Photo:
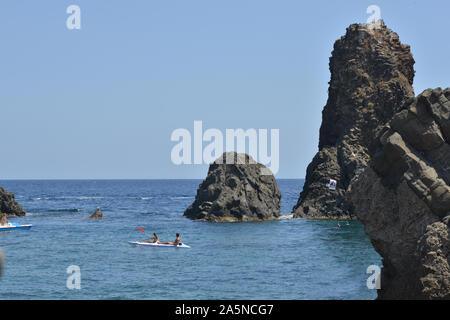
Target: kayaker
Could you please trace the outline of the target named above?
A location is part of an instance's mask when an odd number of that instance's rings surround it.
[[[153,240],[152,243],[157,243],[159,244],[160,242],[158,237],[156,233],[155,234],[154,232],[152,237],[149,236],[149,238]],[[146,242],[151,243],[150,241],[146,241]]]
[[[172,242],[170,241],[165,243],[161,243],[161,244],[176,245],[182,244],[181,243],[180,234],[178,233],[176,233],[176,240]]]
[[[181,241],[179,233],[176,233],[176,240],[170,244],[177,245],[181,243]]]

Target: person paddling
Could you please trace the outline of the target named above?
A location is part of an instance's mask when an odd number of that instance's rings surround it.
[[[158,237],[156,233],[155,234],[154,232],[152,237],[148,236],[149,238],[153,240],[152,243],[156,243],[159,244],[160,242]],[[152,242],[150,241],[144,241],[150,243]]]

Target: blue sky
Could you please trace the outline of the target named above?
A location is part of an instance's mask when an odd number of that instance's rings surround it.
[[[119,1],[107,0],[36,1],[4,0],[0,2],[1,68],[0,122],[1,134],[0,179],[125,178],[203,178],[208,170],[206,165],[174,165],[169,156],[175,143],[169,140],[173,129],[184,128],[193,131],[194,120],[202,120],[205,129],[247,128],[280,129],[280,167],[277,178],[303,178],[308,164],[316,152],[322,109],[326,102],[329,77],[328,62],[334,41],[343,35],[348,24],[367,21],[366,7],[373,4],[378,5],[386,25],[398,33],[402,42],[410,44],[416,63],[415,90],[417,94],[429,87],[448,86],[450,43],[447,36],[450,26],[450,4],[445,1],[363,1],[233,0],[147,0]],[[81,30],[67,30],[66,25],[66,9],[71,3],[81,7]]]

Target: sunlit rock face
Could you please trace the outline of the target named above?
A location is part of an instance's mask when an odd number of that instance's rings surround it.
[[[257,163],[247,154],[240,154],[233,152],[225,153],[210,165],[208,174],[204,181],[199,186],[194,203],[186,209],[184,215],[190,219],[214,222],[262,221],[278,219],[280,215],[280,205],[281,195],[275,178],[268,168],[261,164]]]
[[[298,202],[293,209],[295,217],[344,219],[355,218],[354,212],[346,198],[346,193],[352,178],[366,168],[370,159],[369,147],[379,131],[401,107],[407,99],[415,96],[412,86],[414,75],[414,61],[409,46],[400,43],[398,35],[389,29],[380,21],[380,27],[371,29],[368,25],[354,24],[348,27],[345,35],[335,42],[329,65],[331,74],[328,101],[322,112],[322,124],[320,130],[319,150],[307,168],[305,183]],[[331,178],[337,181],[337,190],[329,190],[326,185]]]

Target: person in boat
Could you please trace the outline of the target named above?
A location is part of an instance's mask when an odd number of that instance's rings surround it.
[[[176,245],[180,245],[181,243],[180,234],[178,233],[176,233],[176,240],[172,242],[172,241],[167,242],[165,243],[161,243],[163,244]]]
[[[181,244],[181,241],[179,233],[176,233],[176,240],[173,242],[172,243],[173,245],[177,245]]]
[[[4,214],[1,219],[0,225],[5,226],[7,223],[7,219],[6,214]]]
[[[156,233],[155,234],[154,232],[152,237],[149,236],[150,239],[152,239],[152,241],[145,241],[148,243],[155,243],[159,244],[160,242],[158,237]]]
[[[347,220],[345,224],[346,226],[350,226],[349,222]]]

